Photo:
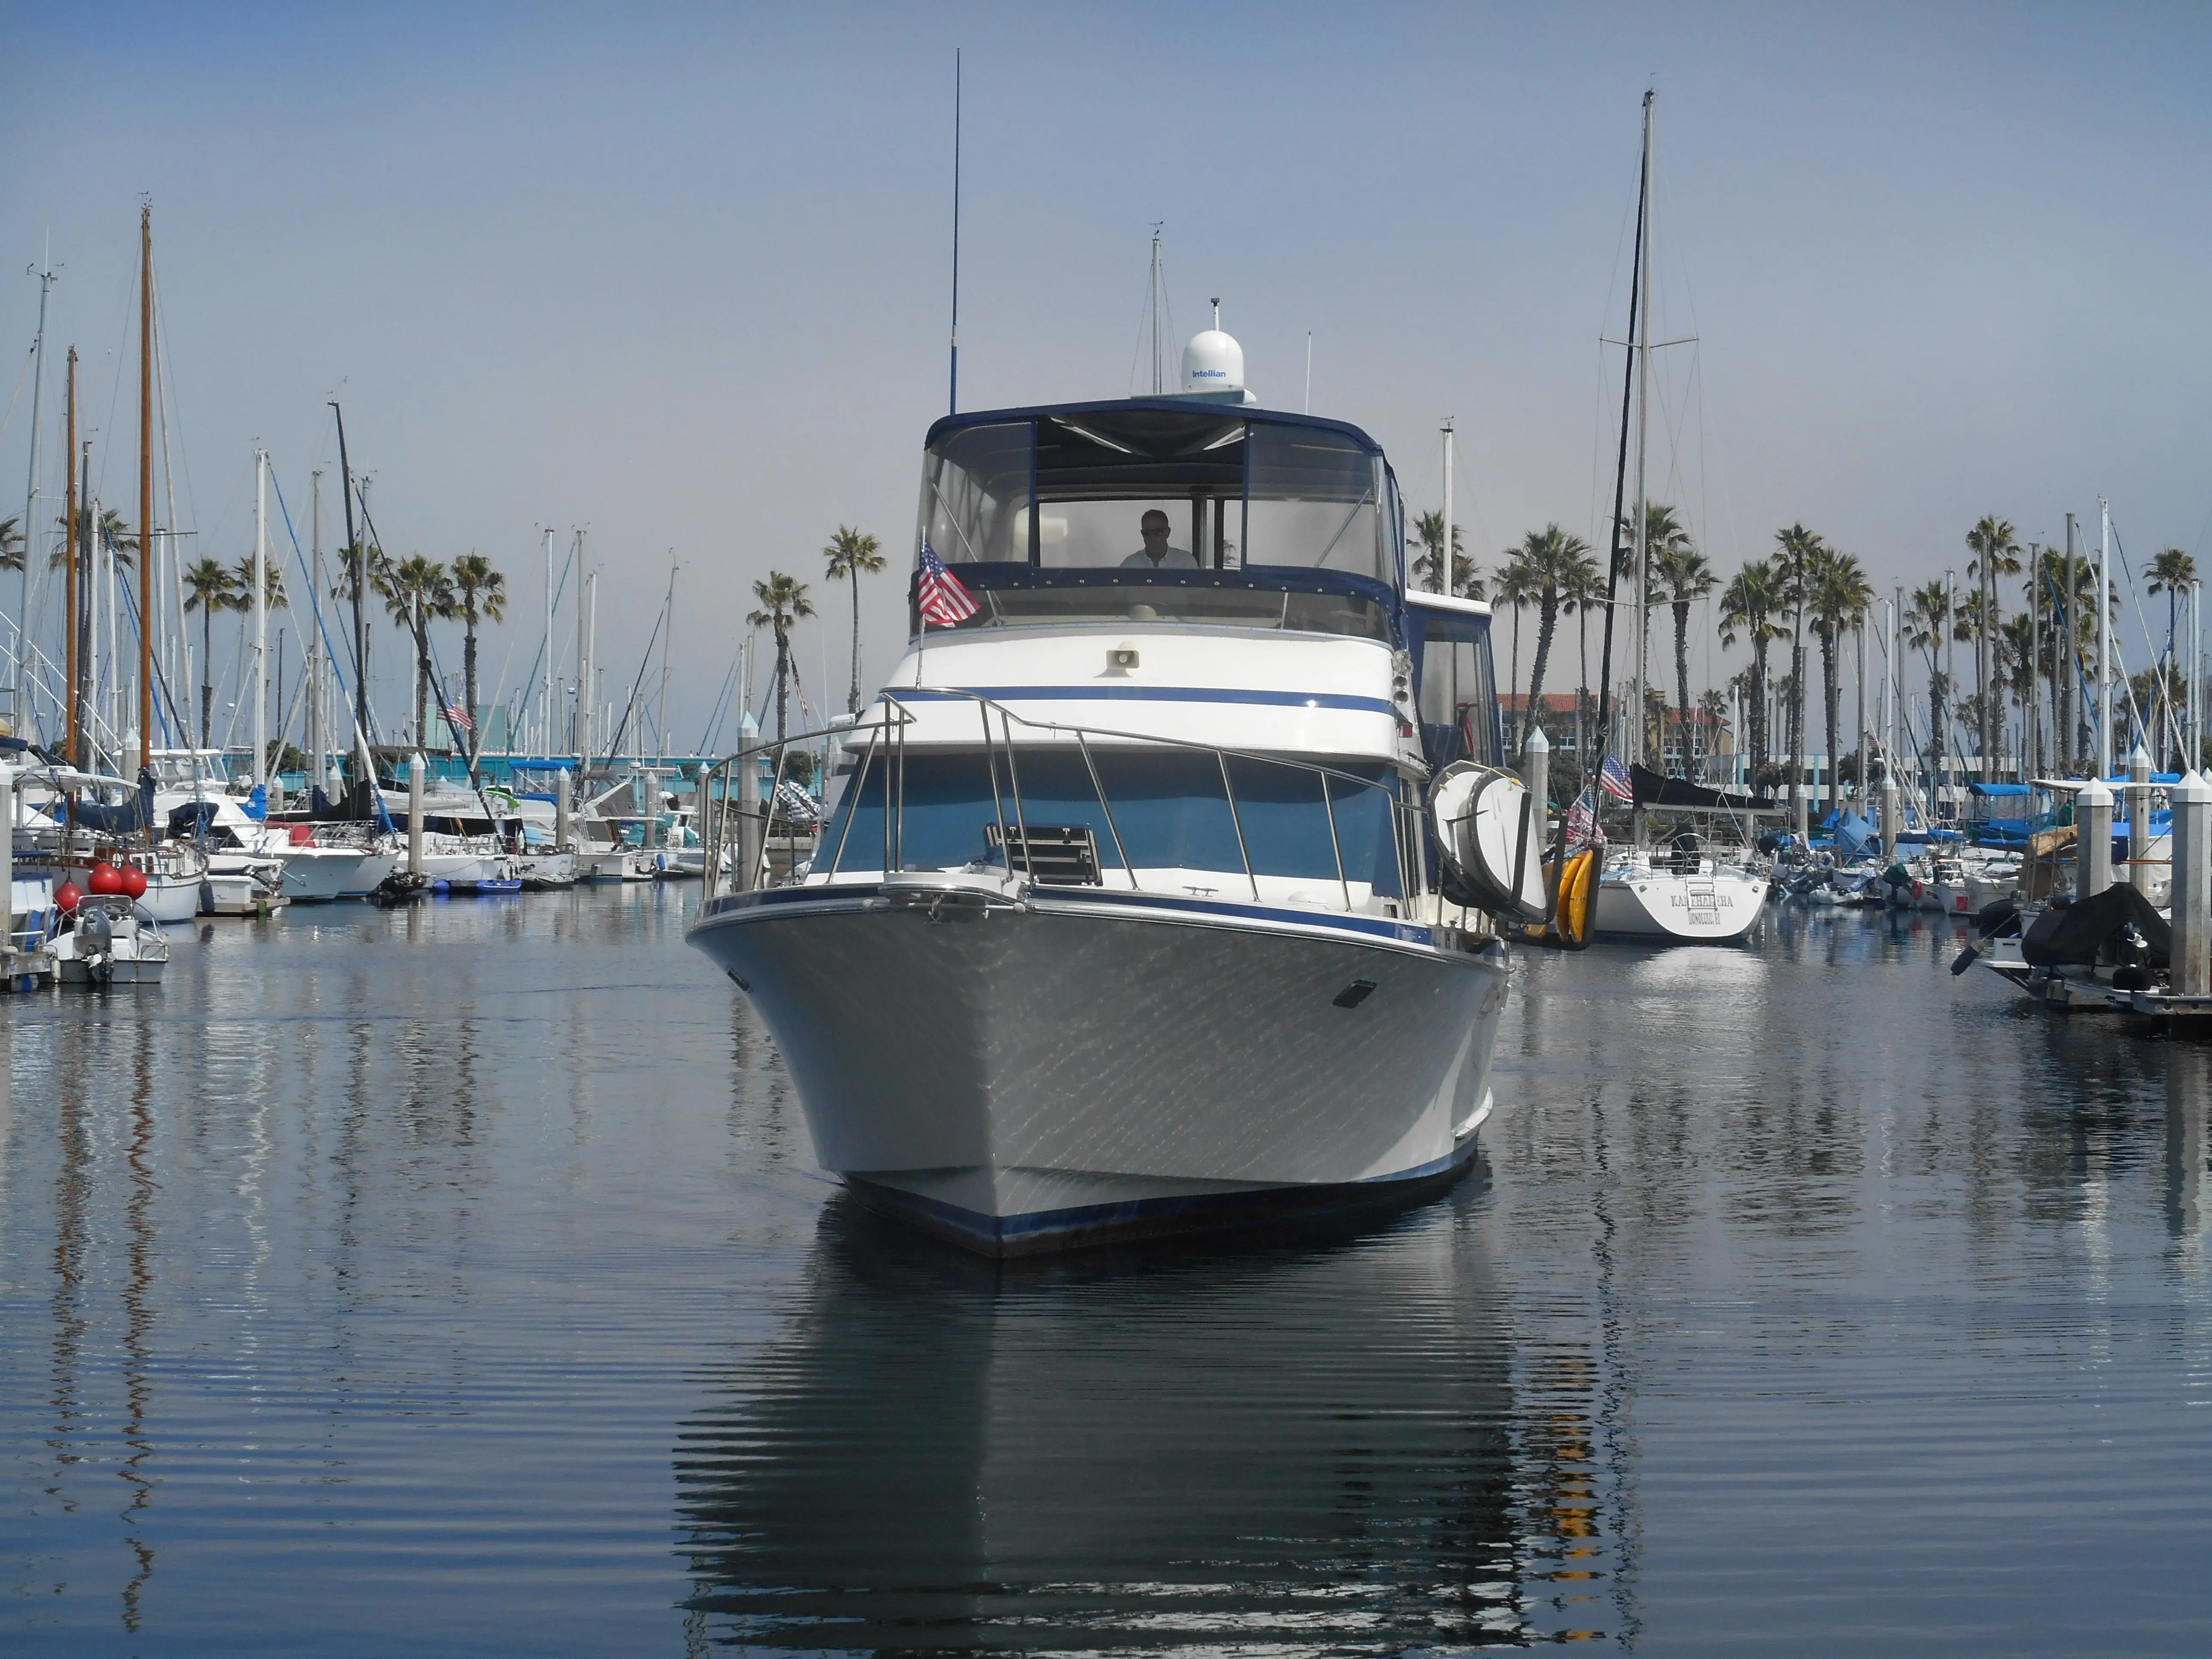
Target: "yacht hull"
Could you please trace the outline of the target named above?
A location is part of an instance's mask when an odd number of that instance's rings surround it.
[[[1591,934],[1664,942],[1732,942],[1746,936],[1762,915],[1768,884],[1754,878],[1680,875],[1660,869],[1645,875],[1621,876],[1608,872],[1597,885],[1592,915]]]
[[[1475,953],[1408,924],[1099,892],[1047,890],[1025,904],[902,904],[872,889],[836,893],[800,888],[716,901],[692,939],[747,991],[771,1028],[795,1080],[819,1161],[863,1199],[992,1255],[1047,1251],[1129,1236],[1217,1230],[1413,1198],[1464,1173],[1487,1106],[1489,1065],[1507,985],[1502,948]]]
[[[397,854],[356,848],[310,847],[290,849],[280,854],[284,866],[284,889],[287,897],[296,902],[319,902],[368,897],[398,866]]]

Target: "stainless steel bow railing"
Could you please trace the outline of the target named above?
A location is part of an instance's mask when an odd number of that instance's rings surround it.
[[[700,811],[708,899],[728,884],[741,890],[770,884],[770,836],[793,750],[826,737],[849,747],[863,732],[867,739],[848,787],[848,799],[858,803],[872,767],[882,766],[884,778],[882,871],[903,868],[907,737],[917,720],[904,698],[969,702],[976,708],[1000,848],[1011,873],[1018,860],[1034,872],[1030,812],[1021,782],[1015,729],[1049,740],[1072,740],[1082,760],[1129,890],[1143,891],[1091,748],[1093,739],[1208,755],[1216,762],[1237,845],[1242,874],[1255,902],[1262,897],[1231,770],[1231,761],[1279,768],[1312,775],[1320,784],[1343,910],[1357,909],[1344,858],[1333,781],[1376,793],[1388,807],[1401,900],[1425,887],[1427,814],[1389,784],[1324,763],[1161,736],[1026,718],[982,693],[954,688],[902,688],[884,692],[872,718],[759,744],[731,755],[702,773]],[[776,756],[770,790],[762,803],[745,800],[741,767],[754,767],[769,753]],[[824,877],[834,878],[844,863],[857,812],[844,811]]]

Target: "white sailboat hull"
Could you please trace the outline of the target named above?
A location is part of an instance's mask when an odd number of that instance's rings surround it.
[[[398,864],[398,854],[359,848],[309,846],[287,849],[279,854],[283,865],[284,890],[288,898],[297,902],[322,902],[368,897]]]
[[[160,873],[149,876],[146,893],[136,902],[137,908],[158,924],[188,924],[201,910],[204,878],[198,874]]]
[[[1769,884],[1759,878],[1724,871],[1697,875],[1679,874],[1662,868],[1650,871],[1607,871],[1601,878],[1595,896],[1591,927],[1592,934],[1657,941],[1730,942],[1745,938],[1762,915]]]
[[[1103,1236],[1218,1225],[1254,1209],[1346,1207],[1457,1176],[1472,1155],[1507,983],[1502,946],[1478,951],[1428,944],[1431,930],[1359,917],[1319,923],[1257,908],[1047,889],[1028,908],[901,906],[871,888],[838,893],[802,887],[714,900],[693,940],[748,992],[774,1031],[798,1086],[819,1161],[860,1194],[993,1255],[1049,1249]]]

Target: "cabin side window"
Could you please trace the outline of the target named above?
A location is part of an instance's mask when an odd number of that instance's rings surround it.
[[[926,459],[920,517],[920,538],[947,565],[987,562],[1028,562],[1029,497],[1031,480],[1032,423],[1019,422],[967,428],[948,435]]]
[[[1440,616],[1426,614],[1419,702],[1425,746],[1432,764],[1440,766],[1462,757],[1494,767],[1503,763],[1488,618],[1476,616]]]

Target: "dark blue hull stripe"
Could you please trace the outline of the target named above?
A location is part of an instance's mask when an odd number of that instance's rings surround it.
[[[976,688],[974,695],[996,701],[1127,702],[1209,703],[1344,710],[1395,716],[1394,706],[1383,699],[1351,695],[1224,689],[1084,684],[1066,686],[1021,686]],[[966,701],[960,692],[933,690],[904,690],[894,687],[888,693],[902,701]]]
[[[994,1217],[850,1175],[844,1178],[861,1200],[993,1255],[1019,1255],[1079,1245],[1262,1226],[1271,1221],[1313,1223],[1413,1201],[1458,1180],[1471,1164],[1478,1146],[1473,1134],[1443,1158],[1394,1175],[1354,1182],[1142,1200],[1045,1211],[1011,1217]]]

